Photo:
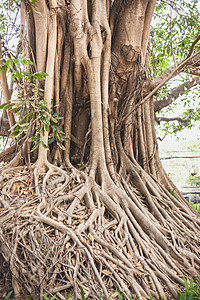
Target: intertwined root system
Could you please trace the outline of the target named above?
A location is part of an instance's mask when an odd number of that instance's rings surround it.
[[[1,178],[0,219],[0,251],[7,263],[12,276],[12,285],[15,295],[15,299],[25,299],[26,295],[31,295],[33,299],[42,299],[43,294],[52,295],[56,294],[60,299],[65,299],[70,290],[74,290],[72,296],[76,300],[82,286],[86,294],[97,300],[101,293],[105,300],[108,296],[115,299],[117,287],[127,300],[129,295],[145,299],[149,291],[155,300],[161,298],[175,299],[177,288],[181,289],[183,285],[183,277],[197,276],[199,272],[200,258],[199,252],[200,246],[199,240],[200,218],[185,205],[181,204],[182,208],[176,206],[170,198],[162,190],[162,198],[152,196],[152,200],[157,210],[153,215],[147,202],[137,189],[129,188],[125,181],[121,181],[121,188],[111,185],[110,189],[102,188],[89,177],[78,171],[71,173],[51,169],[45,174],[40,174],[38,182],[39,188],[39,194],[34,193],[35,187],[31,185],[30,172],[27,168],[21,167],[13,171],[8,169]]]

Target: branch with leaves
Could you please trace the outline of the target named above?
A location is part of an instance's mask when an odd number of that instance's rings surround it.
[[[157,112],[166,107],[172,103],[176,100],[187,91],[196,86],[200,84],[200,78],[198,77],[193,77],[192,79],[187,81],[179,86],[172,89],[169,94],[164,97],[164,99],[154,101],[154,111]]]

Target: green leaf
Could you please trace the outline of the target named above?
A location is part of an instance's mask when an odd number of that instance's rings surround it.
[[[190,280],[190,288],[194,288],[194,283],[192,277]]]
[[[60,115],[60,112],[57,112],[53,114],[53,117],[56,117]]]
[[[54,137],[48,140],[48,144],[50,144],[54,142],[55,138]]]
[[[27,62],[31,65],[33,65],[33,62],[29,59],[27,59]],[[37,1],[38,0],[36,0],[36,1]]]
[[[41,142],[42,141],[38,141],[32,149],[31,152],[32,152],[38,148],[40,146]]]
[[[189,288],[188,285],[186,278],[182,278],[184,279],[184,283],[186,292],[187,292]]]
[[[42,144],[44,148],[48,148],[48,147],[42,140]]]
[[[118,299],[121,300],[123,300],[123,296],[121,294],[119,290],[119,288],[117,288],[118,295]]]
[[[21,122],[17,122],[15,125],[10,128],[11,132],[13,129],[17,130],[18,130],[22,127],[18,124]],[[16,128],[17,129],[15,129],[15,128]]]
[[[45,128],[48,133],[49,131],[49,125],[47,124],[45,124]]]
[[[0,108],[1,110],[2,108],[7,109],[12,108],[12,106],[16,105],[13,103],[5,103],[1,105]]]
[[[57,119],[52,116],[51,115],[51,119],[54,123],[58,123]]]
[[[80,285],[81,295],[81,299],[84,300],[85,300],[84,291],[82,287]]]
[[[43,296],[45,300],[51,300],[44,294]]]
[[[4,300],[8,300],[12,294],[13,292],[14,291],[10,291],[6,296],[4,299]]]
[[[63,141],[67,141],[71,139],[70,138],[63,136],[62,139]]]
[[[70,291],[65,300],[69,300],[70,297],[72,293],[72,291]]]
[[[65,151],[66,149],[61,143],[57,142],[57,143],[60,148],[60,149]]]
[[[4,109],[5,107],[8,103],[4,103],[0,105],[0,109]]]
[[[56,297],[56,295],[55,295],[51,297],[50,300],[54,300]]]
[[[57,131],[58,140],[59,139],[61,143],[63,140],[61,134],[58,132]]]
[[[39,73],[44,76],[48,76],[48,73],[42,72]]]
[[[21,109],[21,107],[15,107],[11,109],[10,112],[16,113],[20,111]]]
[[[32,137],[31,139],[32,143],[34,141],[38,141],[40,138],[40,136],[36,136],[38,137]]]

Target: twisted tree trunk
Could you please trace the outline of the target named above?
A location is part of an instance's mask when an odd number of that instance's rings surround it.
[[[49,107],[54,103],[64,117],[63,127],[66,137],[71,137],[70,141],[65,141],[65,151],[61,150],[54,145],[49,151],[40,145],[37,161],[33,165],[34,187],[30,188],[29,178],[33,171],[25,168],[3,169],[1,179],[2,188],[0,229],[1,251],[5,259],[9,261],[15,298],[22,299],[23,289],[35,299],[42,299],[42,294],[56,295],[63,300],[72,287],[74,299],[76,299],[81,285],[87,294],[97,298],[102,292],[103,299],[114,298],[117,286],[127,300],[129,295],[145,300],[149,292],[156,299],[166,298],[175,300],[177,289],[184,286],[183,277],[194,277],[198,275],[200,262],[199,247],[200,218],[197,212],[187,203],[167,176],[160,162],[154,124],[154,109],[152,96],[144,98],[151,92],[151,80],[149,68],[148,44],[151,18],[156,1],[140,0],[113,1],[57,0],[48,1],[38,0],[34,7],[25,1],[27,12],[26,18],[28,46],[27,50],[35,64],[36,71],[46,71],[49,75],[45,81],[44,98]],[[40,137],[46,145],[48,141],[48,132]],[[23,186],[21,193],[15,189]]]

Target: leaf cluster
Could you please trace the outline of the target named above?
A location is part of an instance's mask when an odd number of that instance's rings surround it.
[[[199,300],[200,298],[200,278],[199,276],[194,285],[194,282],[192,278],[190,279],[190,283],[189,285],[187,281],[184,277],[185,292],[183,293],[182,293],[179,291],[178,290],[177,300]]]
[[[41,135],[45,135],[45,131],[49,133],[49,138],[48,143],[50,144],[56,141],[57,145],[64,151],[64,147],[62,144],[62,142],[69,139],[65,137],[65,135],[62,129],[59,125],[59,121],[64,118],[61,117],[59,112],[53,112],[53,109],[50,109],[47,104],[44,100],[43,90],[37,87],[35,84],[31,83],[28,87],[32,89],[27,92],[26,87],[21,87],[21,91],[17,97],[16,102],[9,103],[5,103],[0,106],[0,109],[5,109],[13,113],[18,116],[18,120],[14,126],[10,129],[12,137],[17,137],[18,141],[19,142],[23,135],[28,133],[34,126],[35,130],[35,135],[29,139],[29,142],[34,142],[34,145],[31,151],[33,151],[39,147],[42,142],[43,147],[48,148],[48,145],[44,144],[41,140]]]
[[[13,79],[17,78],[22,79],[31,83],[36,81],[37,80],[45,80],[46,76],[48,76],[48,74],[44,72],[37,72],[33,73],[24,71],[22,69],[23,67],[29,65],[27,64],[33,65],[33,62],[29,59],[23,57],[23,55],[19,55],[17,58],[12,55],[11,54],[10,58],[4,59],[1,65],[0,66],[0,77],[2,76],[2,72],[5,71],[10,71],[11,74]]]
[[[192,44],[199,34],[200,12],[198,9],[198,0],[185,1],[183,0],[174,0],[172,1],[158,1],[155,10],[153,18],[150,40],[151,58],[151,64],[152,72],[153,76],[156,76],[163,72],[167,67],[169,67],[174,60],[177,61],[184,59],[188,55],[190,48]],[[195,51],[200,50],[199,42],[195,47]]]

